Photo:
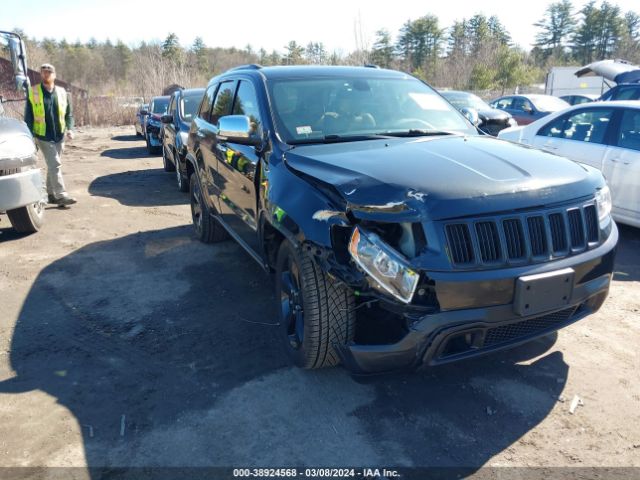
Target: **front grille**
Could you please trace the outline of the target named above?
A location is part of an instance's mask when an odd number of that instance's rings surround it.
[[[459,264],[467,264],[474,261],[474,251],[468,226],[465,224],[452,224],[447,226],[447,234],[450,248],[454,263]]]
[[[509,324],[487,329],[484,340],[483,346],[486,347],[495,345],[534,335],[566,322],[575,312],[578,307],[573,307],[542,316]]]
[[[20,168],[11,168],[9,169],[0,169],[0,177],[5,176],[16,174],[20,172]]]
[[[585,205],[571,205],[564,209],[557,208],[542,212],[525,213],[486,219],[473,219],[445,224],[446,241],[451,262],[456,268],[468,268],[479,265],[493,267],[509,263],[541,262],[564,257],[593,247],[599,242],[599,230],[596,207],[592,202]]]

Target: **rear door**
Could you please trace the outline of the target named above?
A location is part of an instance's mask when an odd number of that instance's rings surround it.
[[[609,148],[605,157],[603,171],[611,190],[615,217],[624,223],[628,223],[640,227],[640,109],[623,109],[620,113],[620,119],[616,126],[613,144]]]

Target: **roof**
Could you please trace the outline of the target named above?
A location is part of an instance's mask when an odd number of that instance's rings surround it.
[[[224,76],[235,74],[247,74],[253,76],[260,76],[269,79],[306,78],[311,77],[340,78],[349,77],[360,78],[364,76],[371,78],[414,78],[407,74],[394,70],[366,67],[336,66],[302,65],[261,67],[256,65],[247,65],[228,70],[220,75],[215,77],[210,80],[209,84]]]

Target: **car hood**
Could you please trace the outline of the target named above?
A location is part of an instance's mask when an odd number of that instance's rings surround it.
[[[454,136],[405,139],[375,140],[359,142],[298,146],[285,153],[285,162],[291,169],[310,181],[332,189],[343,202],[341,206],[358,218],[397,221],[435,220],[509,211],[518,209],[544,206],[594,194],[595,188],[604,183],[599,173],[564,158],[527,147],[488,137],[454,135]]]
[[[26,124],[20,120],[4,117],[0,117],[0,162],[17,159],[32,158],[35,154],[35,147],[32,136]],[[4,164],[1,168],[5,168]]]
[[[506,124],[511,117],[511,115],[507,112],[501,110],[495,109],[483,109],[477,111],[479,118],[483,121],[504,121]]]

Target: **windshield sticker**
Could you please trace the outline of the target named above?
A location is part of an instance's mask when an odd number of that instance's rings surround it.
[[[312,129],[311,126],[299,126],[295,128],[298,135],[308,135],[312,133]]]
[[[445,100],[437,96],[432,94],[419,93],[410,93],[408,94],[422,109],[427,110],[431,110],[448,111],[449,109],[448,105]]]

